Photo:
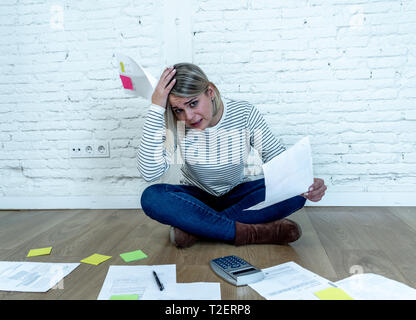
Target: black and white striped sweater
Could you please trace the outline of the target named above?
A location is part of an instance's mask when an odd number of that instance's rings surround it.
[[[220,196],[226,193],[239,184],[248,180],[244,173],[244,167],[252,146],[257,150],[264,163],[286,150],[279,140],[273,135],[263,117],[259,112],[256,107],[244,101],[235,101],[224,99],[224,111],[220,120],[215,126],[201,130],[186,128],[178,123],[179,131],[178,144],[183,163],[181,169],[184,179],[184,183],[196,186],[216,196]],[[140,142],[137,159],[138,163],[138,170],[146,181],[155,181],[167,171],[174,160],[167,153],[164,147],[164,143],[166,136],[165,120],[164,115],[166,108],[152,104],[149,108]]]

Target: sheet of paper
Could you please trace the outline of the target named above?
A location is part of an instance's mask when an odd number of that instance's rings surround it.
[[[108,300],[111,296],[118,295],[138,295],[140,300],[146,291],[160,291],[153,276],[153,269],[157,273],[160,280],[166,288],[176,283],[176,264],[171,264],[169,265],[162,265],[118,266],[110,266],[97,300]]]
[[[331,287],[333,286],[313,293],[321,300],[354,300],[352,297],[345,293],[345,291],[337,287]]]
[[[127,89],[122,81],[126,93],[142,97],[146,99],[150,100],[158,81],[146,70],[139,64],[137,63],[130,57],[120,53],[115,55],[118,62],[120,76],[128,77],[131,81],[131,86],[128,84]]]
[[[49,255],[51,253],[52,247],[45,247],[47,248],[31,249],[29,252],[27,256],[27,257],[31,257],[45,255]]]
[[[318,297],[313,293],[334,285],[330,281],[302,267],[291,261],[270,268],[262,269],[265,275],[264,279],[258,282],[248,285],[268,300],[318,300]]]
[[[221,300],[221,294],[220,283],[198,282],[192,283],[173,283],[166,286],[165,290],[161,291],[150,290],[146,290],[142,298],[144,300]]]
[[[135,250],[137,251],[133,251],[120,254],[121,258],[126,262],[129,262],[143,259],[149,257],[141,250]]]
[[[365,273],[361,274],[356,274],[352,276],[336,282],[335,284],[356,300],[416,300],[416,289],[397,281],[372,273]]]
[[[76,268],[81,264],[77,263],[52,263],[30,262],[16,262],[0,261],[0,290],[8,291],[31,292],[45,292],[53,287]]]
[[[308,189],[313,183],[313,174],[311,150],[309,137],[304,137],[289,149],[273,158],[262,166],[265,180],[265,185],[266,193],[264,201],[244,210],[258,210],[280,202],[308,191]]]
[[[137,300],[139,299],[139,295],[114,295],[110,297],[110,300]]]
[[[80,261],[81,262],[94,265],[98,265],[107,260],[111,258],[111,256],[109,256],[98,254],[94,254]]]

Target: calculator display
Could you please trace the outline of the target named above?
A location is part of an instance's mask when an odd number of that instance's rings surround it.
[[[247,269],[241,270],[240,271],[232,272],[233,275],[236,275],[244,273],[251,271],[255,271],[257,269],[251,268]]]

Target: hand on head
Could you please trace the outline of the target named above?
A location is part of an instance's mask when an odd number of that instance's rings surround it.
[[[172,67],[170,67],[165,69],[161,76],[159,81],[153,93],[152,98],[152,103],[166,108],[167,104],[167,100],[170,92],[176,82],[176,79],[171,80],[175,74],[176,70]]]

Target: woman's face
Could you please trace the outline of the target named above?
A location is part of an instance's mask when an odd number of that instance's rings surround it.
[[[187,127],[202,130],[206,128],[214,126],[218,122],[213,116],[213,107],[212,100],[214,97],[213,89],[209,88],[206,92],[194,97],[178,97],[172,94],[169,95],[169,102],[171,106],[172,110],[176,117],[178,121],[183,121]]]

